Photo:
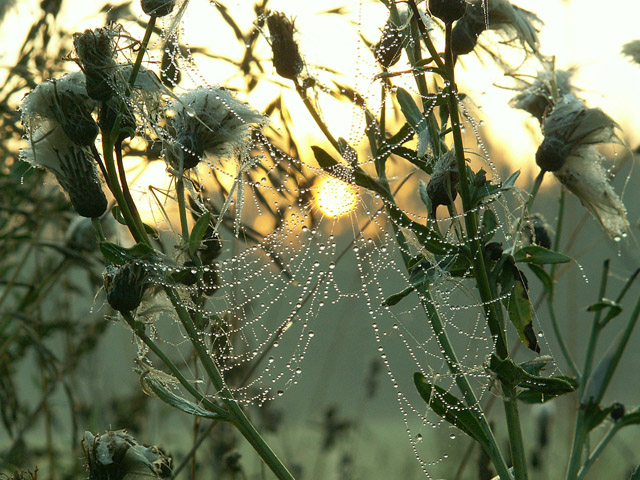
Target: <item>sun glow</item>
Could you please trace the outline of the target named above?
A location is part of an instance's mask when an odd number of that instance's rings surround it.
[[[347,183],[336,178],[331,177],[323,180],[315,192],[314,195],[317,205],[324,214],[330,217],[338,217],[343,216],[353,211],[356,206],[358,197],[357,192],[355,187]]]

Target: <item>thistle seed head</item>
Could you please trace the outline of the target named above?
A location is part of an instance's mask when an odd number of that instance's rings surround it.
[[[141,6],[145,14],[156,17],[163,17],[169,15],[173,10],[175,8],[176,0],[141,0]]]
[[[273,58],[273,63],[277,73],[284,78],[294,80],[302,71],[304,64],[300,54],[298,45],[294,38],[295,27],[294,22],[281,12],[271,12],[267,19],[267,25],[270,33]]]
[[[168,122],[168,130],[175,136],[165,144],[165,158],[175,168],[194,168],[205,154],[220,157],[230,156],[246,150],[249,144],[251,124],[265,125],[268,119],[234,97],[230,91],[220,87],[200,87],[180,97],[172,104],[173,115]]]
[[[89,480],[122,480],[133,475],[152,475],[157,478],[169,478],[171,474],[172,460],[156,446],[144,446],[138,443],[135,438],[123,431],[110,431],[103,434],[94,436],[91,432],[85,432],[82,442],[82,446],[89,471]]]
[[[535,156],[537,165],[544,171],[549,171],[554,172],[560,169],[564,164],[571,151],[571,146],[566,144],[563,140],[557,137],[546,137],[536,152]]]
[[[510,104],[513,108],[521,109],[528,112],[542,124],[545,116],[553,109],[554,103],[554,87],[560,99],[571,93],[574,89],[570,82],[573,71],[557,71],[545,70],[538,73],[536,80],[532,84],[526,83],[521,91],[511,99]]]
[[[54,79],[44,82],[39,85],[23,99],[20,109],[22,114],[22,122],[30,137],[39,129],[45,119],[55,124],[59,124],[71,141],[77,145],[88,146],[94,144],[99,128],[91,115],[97,103],[87,95],[85,76],[80,72],[66,74],[58,79]]]

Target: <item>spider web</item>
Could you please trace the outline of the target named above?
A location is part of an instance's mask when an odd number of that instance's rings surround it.
[[[213,213],[212,227],[218,227],[224,249],[214,265],[193,269],[193,273],[203,275],[215,269],[215,280],[206,285],[214,292],[204,304],[196,304],[191,297],[198,287],[171,284],[179,290],[183,305],[204,319],[198,330],[236,399],[241,403],[261,405],[281,396],[299,382],[306,362],[314,362],[309,348],[333,306],[355,300],[362,308],[352,314],[367,322],[397,401],[411,447],[427,479],[442,471],[448,444],[438,450],[432,440],[444,436],[454,441],[458,432],[427,408],[414,389],[413,372],[421,372],[428,380],[460,396],[421,303],[428,302],[437,310],[458,353],[458,368],[472,381],[479,403],[499,393],[492,389],[492,377],[483,366],[495,349],[482,312],[482,304],[469,280],[454,278],[443,269],[430,284],[431,298],[422,298],[414,292],[392,307],[384,303],[390,296],[411,287],[411,278],[402,261],[402,254],[413,257],[423,252],[415,236],[387,216],[385,200],[352,184],[358,203],[346,215],[334,218],[318,209],[321,180],[328,177],[290,132],[295,119],[290,88],[266,73],[284,94],[272,100],[271,126],[252,130],[250,148],[236,158],[203,158],[198,168],[184,174],[194,220],[205,210]],[[383,20],[375,28],[382,29],[384,20],[378,9],[365,2],[354,3],[348,13],[357,34],[356,90],[339,86],[345,79],[307,59],[304,76],[314,81],[306,91],[312,103],[322,109],[341,97],[351,111],[347,141],[358,152],[359,166],[373,176],[375,159],[366,148],[365,113],[354,92],[379,119],[382,106],[380,98],[383,83],[364,39],[373,32],[368,18]],[[200,86],[213,83],[198,64],[206,62],[196,54],[204,49],[189,46],[188,29],[169,19],[162,24],[164,39],[153,46],[157,55],[165,55],[164,64],[181,70],[182,80],[167,97],[178,95],[189,84]],[[190,342],[168,304],[163,306],[158,296],[146,300],[136,314],[151,325],[155,338],[176,351],[195,381],[205,381],[188,360]],[[388,161],[388,181],[402,211],[416,223],[427,223],[426,207],[419,202],[419,182],[430,180],[424,172],[394,156]],[[467,153],[472,156],[474,170],[485,168],[495,184],[501,181],[478,132],[479,124],[465,102],[459,101],[467,132]],[[481,219],[484,208],[500,210],[502,220],[497,226],[494,239],[507,245],[513,238],[513,226],[521,213],[522,198],[517,193],[511,198],[498,198],[476,212]],[[254,55],[269,64],[264,12],[253,19],[256,35]],[[436,220],[450,243],[459,244],[455,226],[463,219],[458,210]],[[161,271],[154,281],[164,286],[167,273],[179,272],[186,257],[178,251],[174,265],[146,263],[148,269]],[[157,119],[145,114],[147,131],[159,141],[170,134]],[[161,206],[168,211],[177,207],[169,190]],[[399,246],[394,231],[399,229],[407,238],[408,250]],[[386,90],[386,108],[391,122],[393,90]],[[411,87],[412,75],[402,84],[418,99],[418,91]],[[225,9],[211,3],[209,14],[216,16]],[[240,2],[229,15],[246,15]],[[182,23],[191,21],[189,8],[184,8]],[[301,27],[301,50],[307,44]],[[356,289],[346,271],[357,277]],[[160,218],[157,227],[166,228],[167,222]],[[326,116],[327,123],[331,129],[331,115]],[[296,115],[308,115],[298,108]],[[148,353],[141,344],[141,355]]]

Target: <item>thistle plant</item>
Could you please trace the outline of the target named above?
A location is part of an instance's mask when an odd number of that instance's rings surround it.
[[[137,345],[135,365],[143,392],[195,420],[195,432],[203,419],[229,426],[243,437],[277,479],[295,478],[248,417],[251,405],[263,408],[299,382],[302,361],[314,336],[310,321],[323,318],[325,304],[358,295],[366,302],[380,359],[393,383],[413,450],[426,477],[431,478],[428,462],[418,453],[422,434],[413,435],[408,414],[415,414],[420,428],[444,424],[479,447],[488,461],[484,468],[501,480],[524,480],[530,477],[529,436],[523,429],[521,406],[547,403],[563,395],[577,395],[574,433],[564,479],[582,479],[619,430],[640,421],[638,410],[603,402],[640,313],[640,301],[628,315],[620,305],[637,277],[634,273],[616,294],[607,293],[610,263],[605,261],[598,298],[588,308],[594,315],[585,362],[576,362],[556,319],[554,303],[561,265],[574,261],[559,249],[563,231],[565,190],[576,196],[611,241],[625,242],[630,230],[626,207],[614,188],[599,145],[623,143],[620,126],[601,109],[587,107],[571,84],[571,71],[557,71],[553,61],[540,50],[540,18],[506,0],[402,2],[381,0],[389,14],[378,39],[368,44],[380,71],[372,80],[380,85],[380,99],[373,99],[334,79],[332,87],[307,59],[299,43],[296,22],[285,12],[266,10],[267,1],[255,4],[256,23],[245,33],[221,4],[214,5],[247,50],[238,65],[249,91],[265,80],[294,93],[327,141],[310,146],[313,159],[289,132],[294,119],[280,95],[261,112],[226,85],[183,87],[179,68],[186,60],[178,26],[189,2],[143,1],[145,36],[138,40],[116,24],[73,34],[73,72],[39,84],[23,99],[20,110],[27,143],[21,159],[54,175],[77,213],[91,223],[104,266],[98,304],[128,328]],[[501,67],[507,65],[484,39],[491,29],[540,67],[535,79],[507,71],[520,83],[511,105],[532,115],[539,122],[541,143],[530,161],[540,169],[530,192],[522,195],[516,171],[503,180],[480,144],[477,121],[456,78],[466,55],[487,55]],[[123,430],[100,434],[85,433],[82,445],[91,478],[122,478],[129,474],[176,478],[185,464],[175,467],[158,447],[145,447]],[[141,143],[164,162],[172,183],[168,189],[149,188],[167,228],[148,224],[131,192],[127,155]],[[344,200],[367,216],[343,251],[312,199],[320,179],[332,178],[357,200]],[[327,94],[353,103],[364,129],[343,138],[327,120],[321,108]],[[563,188],[555,228],[532,209],[541,185],[554,177]],[[355,295],[342,290],[335,265],[352,252],[363,287]],[[561,356],[554,360],[536,322],[536,310],[545,301]],[[597,364],[596,350],[601,334],[617,316],[628,319],[619,336]],[[328,409],[324,450],[330,450],[350,424]],[[414,371],[394,369],[385,346],[398,339],[413,360]],[[485,399],[490,394],[502,403],[508,452]],[[475,353],[460,355],[457,336],[466,335],[481,344]],[[269,59],[259,59],[252,49],[262,38],[270,45]],[[600,424],[610,427],[595,449],[588,448]],[[155,40],[164,49],[161,62],[148,61]],[[118,235],[105,231],[103,219],[113,217],[121,229]],[[237,453],[225,456],[229,471],[240,472]],[[543,434],[535,446],[541,451],[547,443]],[[540,429],[549,428],[545,409]],[[282,129],[272,126],[279,114]],[[458,308],[458,294],[468,302]]]

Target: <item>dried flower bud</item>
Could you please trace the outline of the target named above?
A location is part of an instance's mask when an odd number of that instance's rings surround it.
[[[250,124],[265,125],[268,119],[235,98],[230,91],[220,87],[201,87],[181,96],[172,104],[173,116],[169,119],[167,127],[175,136],[165,144],[164,154],[168,162],[176,169],[195,167],[205,154],[220,157],[236,154],[248,148]]]
[[[622,53],[635,63],[640,64],[640,40],[634,40],[623,45]]]
[[[132,436],[123,431],[110,431],[106,433],[95,436],[89,432],[85,432],[82,442],[83,451],[87,461],[90,479],[121,480],[132,475],[152,475],[157,478],[167,478],[171,477],[172,460],[157,447],[140,445]]]
[[[85,146],[93,145],[98,133],[98,126],[91,115],[96,103],[87,94],[85,76],[80,72],[76,72],[65,75],[58,79],[49,80],[39,85],[24,98],[20,108],[22,112],[22,121],[29,135],[41,125],[44,119],[52,121],[60,126],[72,142],[78,145]]]
[[[467,4],[465,0],[429,0],[429,10],[432,15],[440,19],[446,24],[451,24],[455,21],[463,17],[467,8]]]
[[[22,159],[37,167],[47,169],[55,175],[61,187],[68,193],[73,207],[79,215],[90,218],[100,217],[106,211],[107,202],[90,153],[85,148],[73,144],[59,127],[53,127],[49,124],[42,124],[43,128],[53,128],[44,134],[39,130],[35,132],[37,136],[31,138],[30,148],[22,151]]]
[[[141,6],[145,14],[156,17],[163,17],[170,14],[175,7],[176,1],[174,0],[141,0]]]
[[[121,266],[108,266],[103,276],[108,303],[117,311],[124,313],[135,310],[140,305],[145,291],[150,284],[146,270],[144,266],[136,263],[128,263]]]
[[[616,402],[611,405],[611,411],[610,415],[613,420],[616,421],[620,420],[625,414],[625,408],[623,404],[619,402]]]
[[[386,24],[383,30],[382,35],[378,43],[374,46],[374,51],[376,59],[381,66],[386,69],[396,64],[400,59],[404,42],[404,38],[401,30],[399,29],[389,20]]]
[[[85,74],[87,92],[90,97],[98,101],[106,101],[114,95],[114,75],[117,69],[117,65],[114,59],[115,55],[115,40],[119,32],[109,26],[93,30],[86,30],[82,33],[74,33],[73,38],[74,45],[78,58],[78,64]]]
[[[427,185],[427,193],[432,205],[432,216],[435,216],[435,212],[438,206],[442,205],[447,206],[451,205],[457,196],[458,173],[456,159],[454,150],[450,150],[440,157],[435,166],[429,182]]]
[[[557,137],[546,137],[536,152],[535,156],[537,165],[544,171],[549,171],[554,172],[562,168],[571,150],[571,146],[566,143],[561,139]]]
[[[267,25],[270,33],[273,56],[273,63],[277,73],[284,78],[294,80],[302,71],[304,63],[299,52],[298,45],[293,36],[295,31],[294,22],[288,18],[281,12],[272,12],[267,19]]]

